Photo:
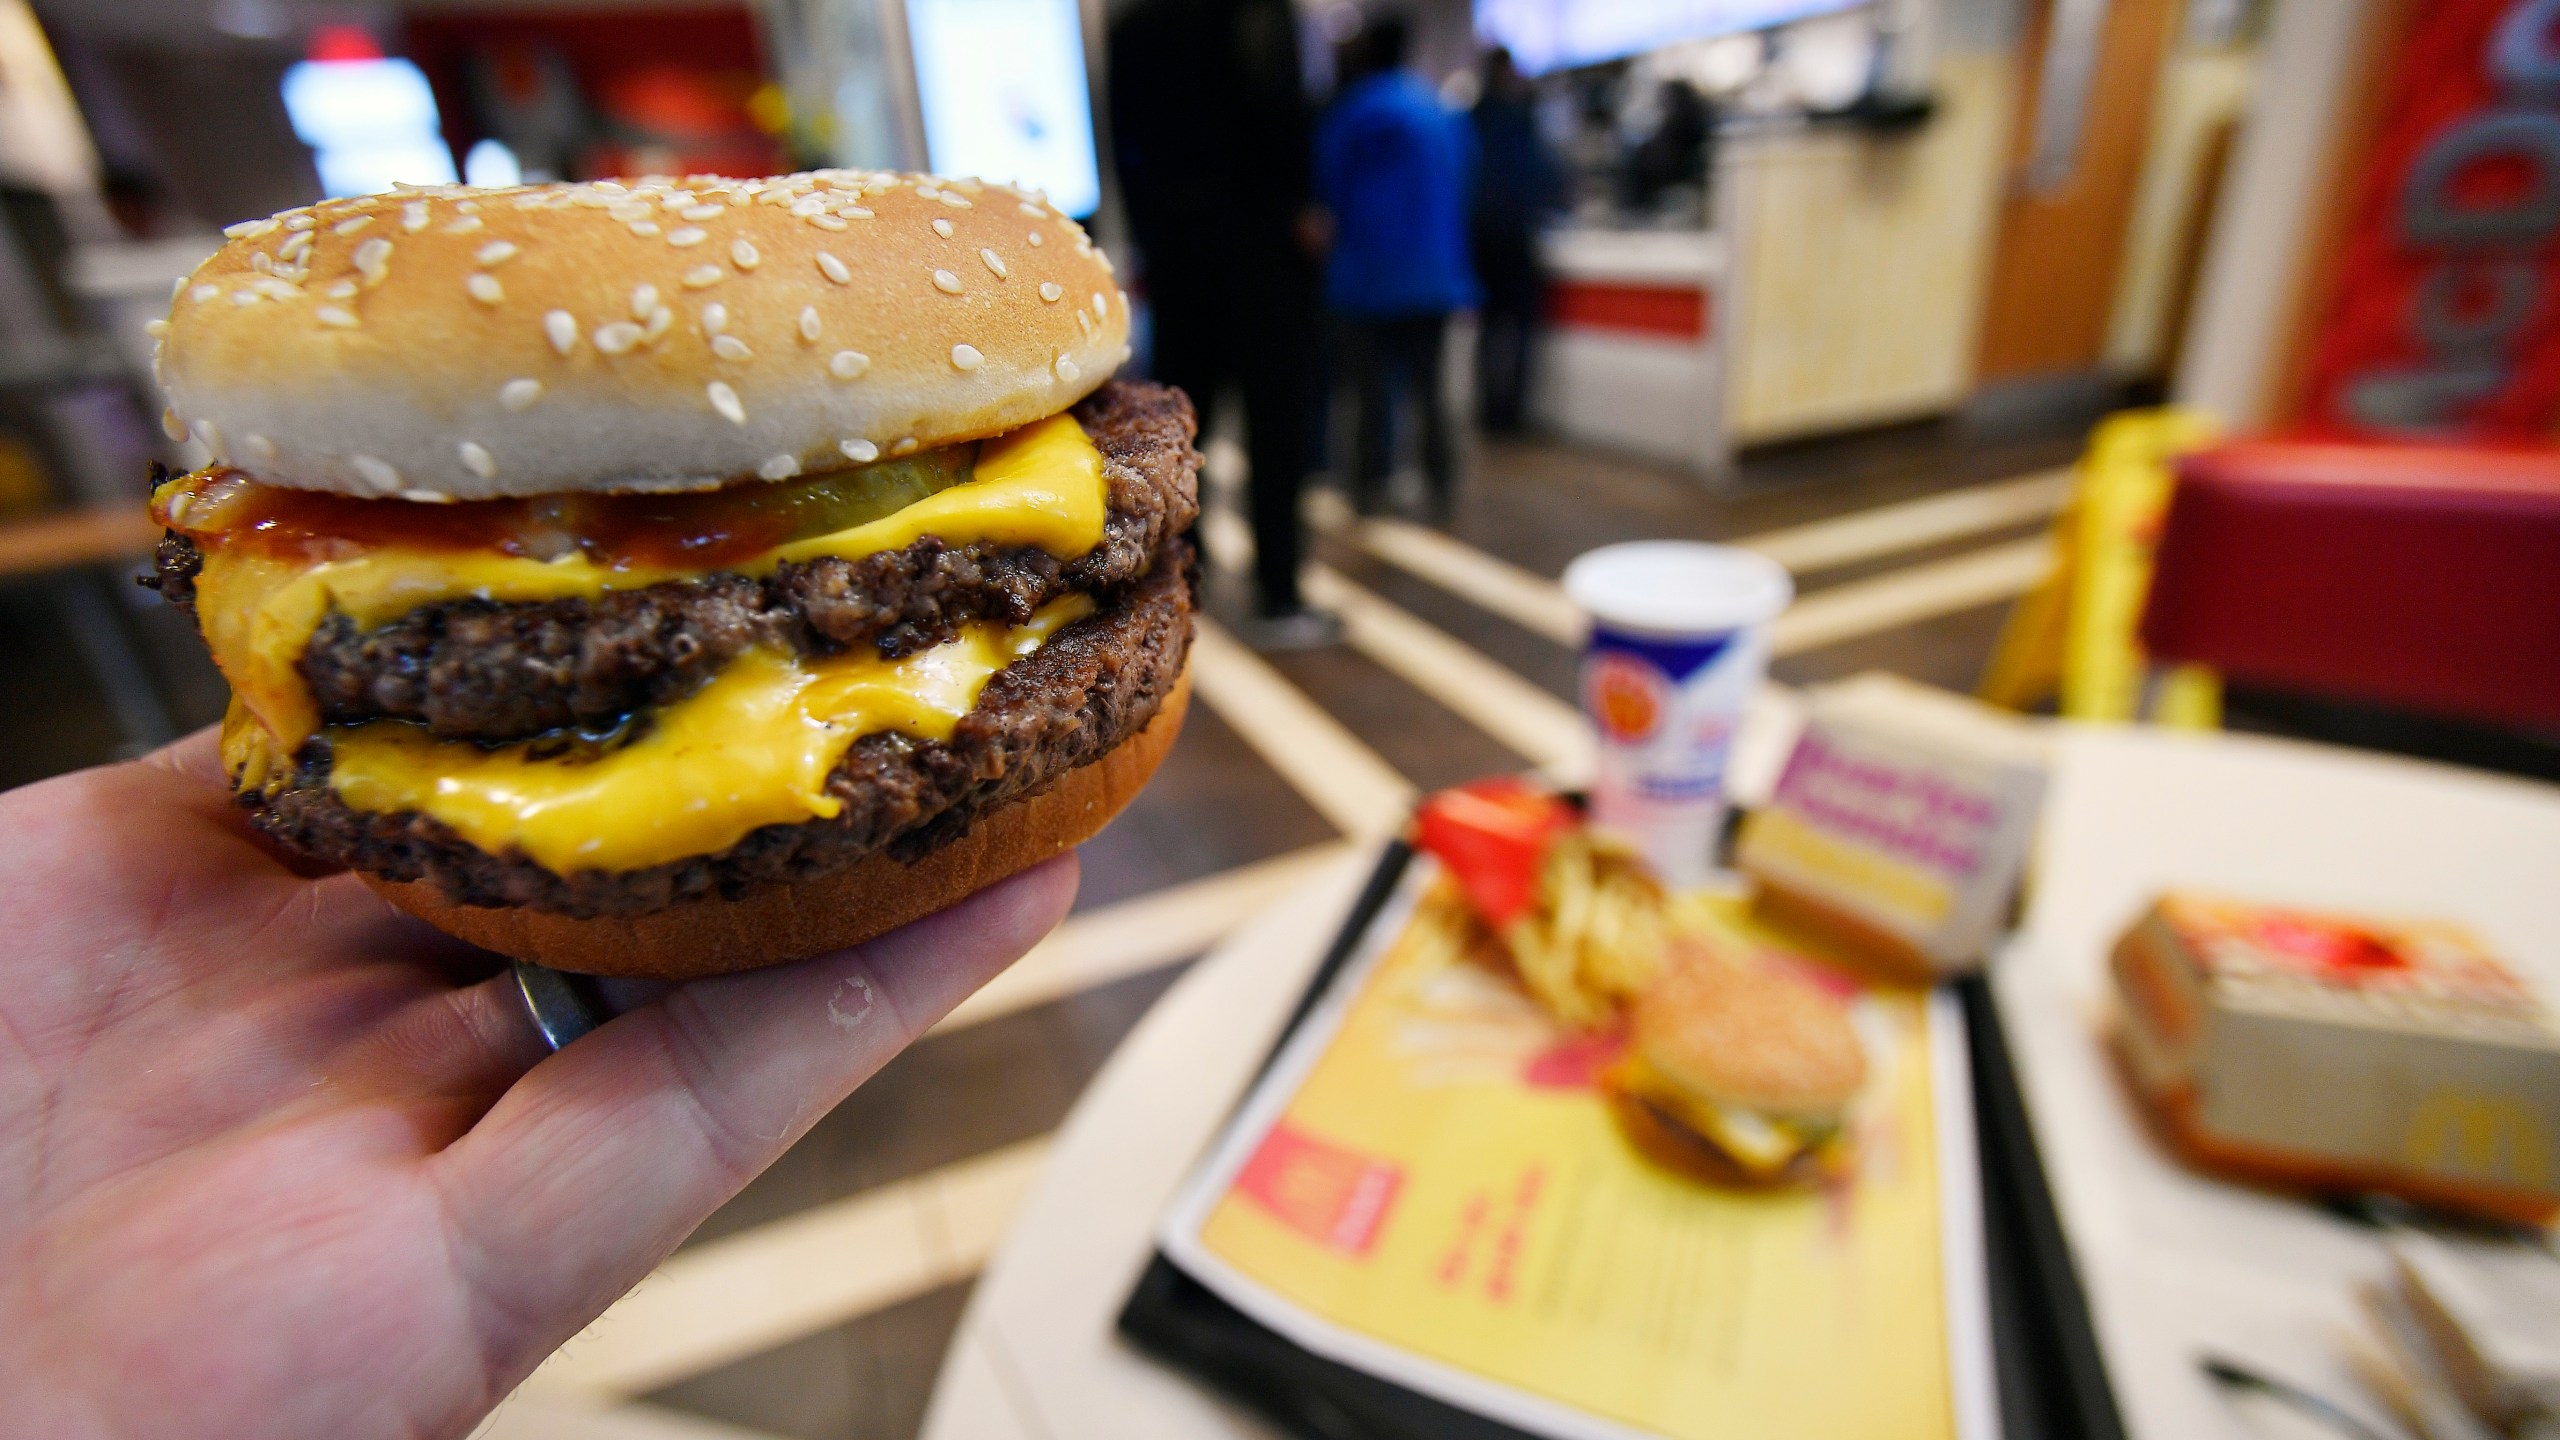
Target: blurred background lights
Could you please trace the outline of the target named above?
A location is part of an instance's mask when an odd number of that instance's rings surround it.
[[[472,186],[497,187],[518,185],[524,180],[517,156],[506,144],[495,139],[482,139],[471,147],[463,162],[463,179]]]
[[[281,90],[294,133],[311,148],[323,187],[333,196],[375,193],[400,184],[450,184],[458,179],[450,151],[442,138],[438,108],[426,77],[410,60],[386,58],[368,34],[354,26],[332,26],[315,34],[307,60],[288,68]]]

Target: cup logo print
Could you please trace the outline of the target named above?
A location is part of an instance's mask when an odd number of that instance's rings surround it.
[[[1667,680],[1655,666],[1622,650],[1594,653],[1589,664],[1586,706],[1608,738],[1625,744],[1649,740],[1660,727],[1667,700]]]

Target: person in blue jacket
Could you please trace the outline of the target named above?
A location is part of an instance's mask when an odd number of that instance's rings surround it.
[[[1463,117],[1447,111],[1420,77],[1404,69],[1412,32],[1401,16],[1373,18],[1345,49],[1342,89],[1320,123],[1316,140],[1316,194],[1332,218],[1333,238],[1326,273],[1327,300],[1343,321],[1346,361],[1357,406],[1351,496],[1363,514],[1379,511],[1393,456],[1393,413],[1399,392],[1408,394],[1421,419],[1422,458],[1434,508],[1445,518],[1455,498],[1457,460],[1453,418],[1442,394],[1444,340],[1450,314],[1477,304],[1478,287],[1469,256],[1469,217],[1474,155],[1473,136]]]

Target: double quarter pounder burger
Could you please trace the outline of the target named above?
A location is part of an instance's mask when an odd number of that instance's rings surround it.
[[[1193,412],[1178,391],[1109,378],[1128,354],[1126,301],[1083,231],[1036,196],[994,185],[893,174],[822,172],[743,182],[712,178],[399,193],[319,204],[246,224],[180,287],[160,343],[171,430],[209,446],[213,464],[157,486],[160,592],[192,614],[233,690],[223,760],[262,830],[293,852],[358,871],[393,902],[463,938],[510,956],[592,973],[680,977],[795,959],[872,937],[1083,841],[1128,801],[1170,746],[1184,713],[1196,502]]]

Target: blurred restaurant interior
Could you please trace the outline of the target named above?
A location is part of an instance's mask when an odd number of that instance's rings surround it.
[[[1148,788],[1091,844],[1067,924],[854,1094],[496,1411],[479,1435],[529,1437],[1603,1436],[2560,1437],[2560,189],[2560,3],[2494,0],[0,0],[0,790],[141,756],[222,718],[229,692],[187,617],[148,592],[151,478],[214,460],[155,382],[156,327],[229,226],[328,198],[417,186],[906,169],[1035,187],[1093,233],[1134,306],[1132,371],[1186,383],[1201,411],[1203,586],[1187,730]],[[1575,557],[1637,540],[1706,541],[1773,561],[1788,595],[1735,709],[1711,886],[1768,934],[1901,957],[1846,982],[1876,1091],[1849,1111],[1861,1169],[1797,1193],[1620,1188],[1482,1141],[1486,1180],[1431,1282],[1316,1281],[1425,1221],[1453,1141],[1396,1170],[1320,1120],[1351,1045],[1332,982],[1413,899],[1401,835],[1453,866],[1416,803],[1493,775],[1594,790],[1627,721]],[[1357,122],[1388,75],[1462,139],[1463,293],[1401,327],[1346,298],[1363,223]],[[1856,799],[1881,766],[1961,778],[1995,797],[1954,871],[1873,858],[1933,819]],[[1444,1090],[1540,1021],[1515,988],[1410,1022]],[[1429,1307],[1467,1287],[1479,1229],[1553,1333]],[[1505,1103],[1524,1137],[1599,1067],[1568,1033]],[[2305,993],[2231,974],[2234,934]],[[1267,273],[1246,221],[1273,215]]]

